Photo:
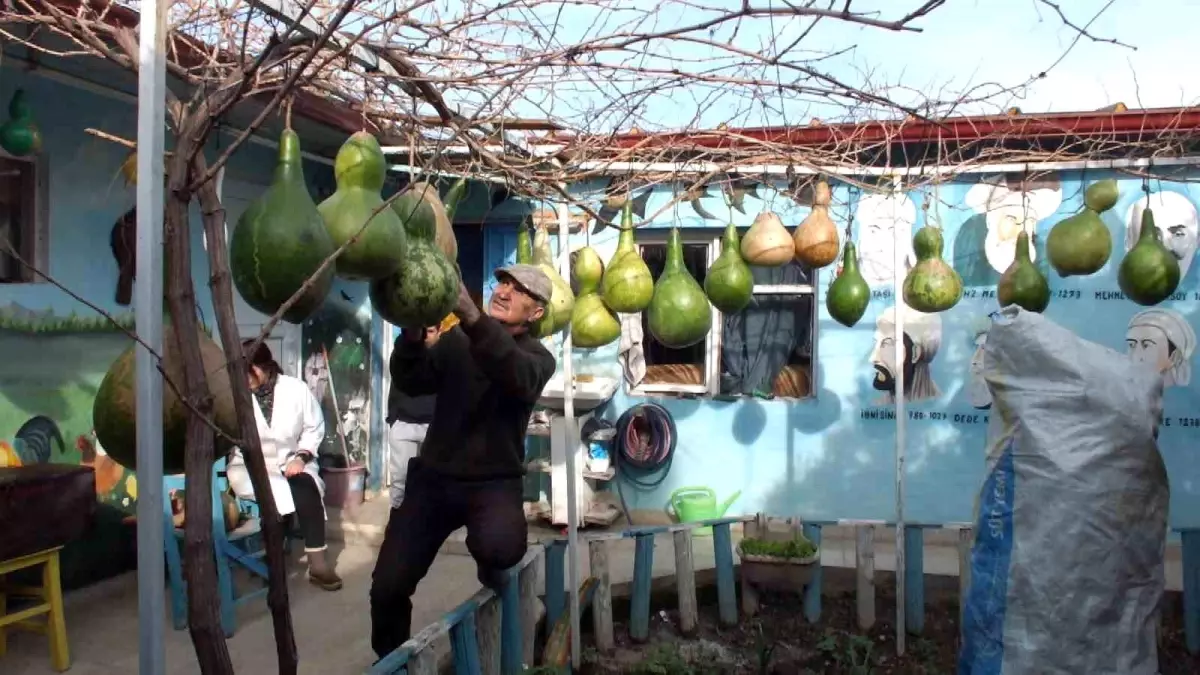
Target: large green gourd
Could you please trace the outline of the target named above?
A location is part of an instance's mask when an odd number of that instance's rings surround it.
[[[1030,312],[1042,313],[1050,302],[1050,292],[1048,281],[1031,259],[1029,236],[1023,229],[1018,235],[1014,259],[998,281],[997,298],[1001,307],[1016,305]]]
[[[684,265],[682,242],[677,228],[672,228],[667,245],[666,259],[663,271],[655,283],[653,297],[647,309],[648,326],[651,334],[658,342],[670,348],[679,349],[691,346],[705,339],[711,327],[712,307],[703,290]]]
[[[335,252],[335,247],[305,183],[298,134],[286,128],[280,137],[279,156],[272,183],[263,194],[243,211],[232,232],[229,247],[231,276],[236,289],[250,307],[268,316],[273,315],[320,267],[323,262]],[[312,282],[298,301],[283,314],[282,319],[295,324],[302,323],[323,304],[333,282],[334,266],[329,264]]]
[[[353,280],[371,280],[385,277],[397,271],[405,258],[406,235],[404,226],[394,209],[385,207],[381,194],[386,172],[386,163],[378,141],[368,132],[356,132],[344,143],[335,159],[336,191],[319,205],[318,209],[336,246],[340,247],[353,238],[359,237],[343,251],[336,264],[336,275]]]
[[[734,223],[728,223],[723,236],[721,253],[707,272],[704,284],[704,289],[713,306],[723,313],[732,314],[742,311],[752,300],[754,280],[750,267],[741,257],[739,236]]]
[[[1090,275],[1100,270],[1107,262],[1111,254],[1112,246],[1111,233],[1099,215],[1113,207],[1120,196],[1116,180],[1107,179],[1091,184],[1085,192],[1084,206],[1079,212],[1057,223],[1051,230],[1047,239],[1047,256],[1052,266],[1060,276]]]
[[[571,319],[571,334],[573,345],[578,348],[591,349],[609,344],[619,338],[621,329],[620,322],[615,313],[603,303],[598,291],[602,278],[602,262],[595,250],[590,247],[585,247],[578,252],[574,268],[574,276],[579,286],[579,294],[575,301]]]
[[[621,230],[616,251],[611,259],[602,281],[601,293],[604,303],[615,312],[624,313],[636,313],[645,310],[649,305],[655,293],[655,282],[648,267],[637,250],[635,243],[632,210],[632,200],[627,200],[623,209]]]
[[[406,223],[407,246],[404,261],[397,272],[371,282],[369,292],[373,307],[388,323],[407,328],[419,328],[437,325],[452,311],[458,299],[460,278],[458,268],[437,244],[438,222],[431,212],[426,218],[414,213]],[[414,204],[424,206],[429,202],[422,202],[419,193]],[[431,184],[427,189],[435,191]]]
[[[555,268],[549,241],[549,235],[545,225],[540,223],[535,232],[533,242],[533,264],[538,265],[552,282],[552,295],[548,309],[552,314],[552,333],[556,333],[564,329],[570,323],[575,302],[575,298],[568,283],[564,280]]]
[[[903,297],[906,304],[917,311],[928,313],[945,311],[953,307],[962,297],[962,280],[954,269],[942,259],[944,244],[941,228],[936,226],[924,225],[913,238],[913,249],[917,259],[916,265],[906,275],[903,288]]]
[[[136,402],[135,365],[137,345],[131,345],[110,365],[93,400],[92,424],[101,447],[115,461],[128,469],[136,471]],[[214,406],[214,416],[217,427],[232,437],[238,437],[238,424],[223,351],[209,336],[200,331],[199,338],[202,360]],[[163,473],[167,475],[182,473],[184,469],[187,421],[189,412],[172,387],[164,382],[162,393]],[[183,384],[183,364],[174,330],[168,316],[164,317],[163,346],[161,368],[166,377],[179,386]],[[218,438],[218,457],[229,446]]]
[[[1153,306],[1170,297],[1180,283],[1181,272],[1177,259],[1161,240],[1161,234],[1155,224],[1151,208],[1147,204],[1142,213],[1142,222],[1137,243],[1125,256],[1119,268],[1118,279],[1120,289],[1129,299],[1140,305]]]
[[[518,229],[516,252],[516,263],[521,264],[532,264],[533,258],[532,242],[529,225],[523,222]]]
[[[20,157],[40,152],[42,144],[42,137],[34,120],[23,89],[16,89],[9,105],[9,118],[0,128],[0,146],[11,155]]]
[[[859,262],[855,246],[850,240],[844,244],[842,260],[842,271],[830,285],[826,299],[826,308],[832,318],[847,327],[853,327],[861,318],[870,302],[870,289],[859,268]]]

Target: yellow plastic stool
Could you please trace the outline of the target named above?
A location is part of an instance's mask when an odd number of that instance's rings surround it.
[[[66,671],[70,666],[69,646],[67,640],[61,587],[59,554],[62,546],[33,554],[0,562],[0,657],[6,653],[7,626],[46,633],[49,640],[52,665],[57,672]],[[5,584],[3,577],[10,573],[44,563],[42,587],[23,587]],[[6,615],[8,596],[24,598],[28,597],[40,599],[41,603]],[[42,614],[47,615],[44,622],[30,620]]]

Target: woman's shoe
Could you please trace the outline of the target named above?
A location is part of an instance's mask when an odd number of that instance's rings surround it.
[[[334,571],[327,558],[327,549],[322,549],[318,551],[307,551],[309,570],[308,576],[309,582],[327,591],[336,591],[342,589],[343,581]]]

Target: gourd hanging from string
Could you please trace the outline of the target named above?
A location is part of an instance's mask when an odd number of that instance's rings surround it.
[[[42,144],[42,136],[33,118],[32,111],[28,103],[26,92],[22,89],[17,89],[14,93],[8,108],[9,118],[0,128],[0,147],[13,156],[22,157],[40,152]]]
[[[752,266],[767,267],[780,267],[788,264],[795,258],[796,248],[792,237],[777,214],[769,206],[754,219],[749,231],[741,238],[740,251],[743,259]]]
[[[1143,183],[1146,205],[1142,212],[1138,241],[1122,260],[1118,273],[1118,280],[1121,291],[1131,300],[1140,305],[1151,306],[1158,304],[1172,295],[1180,284],[1181,272],[1177,259],[1163,243],[1151,209],[1149,181],[1148,176]]]
[[[931,313],[946,311],[956,305],[962,296],[963,286],[960,276],[942,257],[944,249],[943,231],[939,224],[931,224],[936,218],[936,211],[930,216],[930,198],[927,193],[923,207],[925,222],[913,238],[913,249],[918,261],[906,275],[903,286],[903,299],[908,306],[920,312]],[[937,187],[936,181],[933,190],[936,199]]]
[[[739,235],[733,220],[733,205],[732,200],[726,199],[729,210],[729,220],[722,238],[720,254],[707,271],[703,286],[705,292],[712,305],[724,314],[734,314],[743,310],[752,300],[754,280],[751,270],[741,255]]]
[[[1047,279],[1033,262],[1030,253],[1031,240],[1023,226],[1018,235],[1013,261],[1002,275],[997,286],[997,298],[1000,306],[1017,305],[1030,312],[1041,313],[1046,309],[1050,300],[1050,291]],[[1027,217],[1028,205],[1026,192],[1022,190],[1023,215]],[[1022,217],[1022,223],[1028,222]]]
[[[857,194],[857,188],[852,187],[848,201],[848,213],[842,255],[841,270],[830,285],[826,297],[826,309],[834,320],[847,327],[853,327],[863,316],[869,304],[870,298],[870,288],[860,271],[858,255],[853,239],[852,230],[855,198]]]
[[[811,211],[796,229],[793,238],[796,259],[807,266],[814,268],[823,268],[836,260],[839,252],[837,228],[828,213],[832,198],[830,186],[823,178],[814,185]]]
[[[620,321],[615,312],[605,305],[599,293],[599,289],[605,272],[603,262],[598,253],[590,245],[590,233],[585,229],[585,247],[572,254],[571,275],[578,288],[571,318],[571,333],[573,346],[584,349],[592,349],[612,343],[620,337]]]
[[[1085,191],[1083,208],[1075,214],[1062,220],[1052,228],[1047,239],[1047,257],[1057,273],[1062,277],[1090,275],[1100,270],[1108,262],[1112,248],[1112,235],[1100,215],[1113,207],[1119,199],[1119,187],[1114,179],[1105,179],[1091,184]]]

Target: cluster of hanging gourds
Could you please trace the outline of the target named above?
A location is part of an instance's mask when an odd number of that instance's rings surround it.
[[[1047,256],[1051,265],[1061,277],[1092,275],[1103,268],[1110,258],[1112,250],[1112,236],[1100,215],[1114,207],[1120,197],[1116,180],[1106,179],[1091,184],[1085,190],[1083,207],[1075,214],[1060,221],[1051,229],[1047,241]],[[1139,236],[1135,245],[1124,257],[1118,270],[1118,284],[1125,296],[1139,305],[1150,306],[1158,304],[1174,293],[1180,281],[1181,273],[1178,262],[1162,241],[1148,202],[1142,213]],[[1031,260],[1029,236],[1023,231],[1018,236],[1014,261],[1002,275],[996,291],[1000,306],[1016,305],[1033,312],[1042,313],[1050,302],[1049,282]],[[1148,181],[1142,187],[1148,198],[1150,193]]]

